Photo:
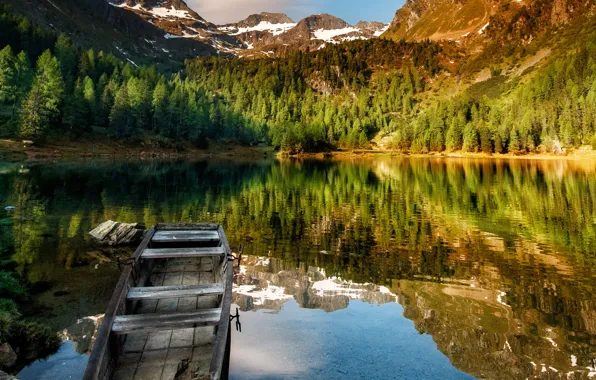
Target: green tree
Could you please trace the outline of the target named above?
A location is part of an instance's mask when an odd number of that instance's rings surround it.
[[[131,137],[133,133],[135,124],[135,116],[129,102],[128,89],[128,85],[123,84],[118,91],[115,97],[113,106],[110,113],[110,126],[116,133],[118,137]]]
[[[48,128],[51,122],[57,118],[60,112],[60,105],[62,101],[64,89],[64,85],[59,63],[57,59],[51,55],[50,51],[46,50],[38,59],[35,77],[32,87],[22,107],[21,118],[20,133],[22,137],[36,139],[42,139],[46,136]]]
[[[14,102],[15,93],[17,88],[17,74],[15,66],[15,61],[16,59],[12,51],[12,49],[9,45],[0,51],[0,103],[11,104]]]

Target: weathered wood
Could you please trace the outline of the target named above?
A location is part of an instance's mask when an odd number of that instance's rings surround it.
[[[223,256],[225,255],[225,251],[223,247],[209,247],[205,248],[173,248],[151,249],[146,249],[141,256],[142,259],[156,259],[179,258],[189,258],[208,257]]]
[[[230,324],[229,315],[232,302],[233,270],[233,263],[229,263],[223,276],[225,288],[223,298],[221,304],[221,311],[222,317],[219,322],[213,351],[212,360],[210,366],[210,376],[211,380],[218,380],[222,379],[223,368],[227,349],[228,334],[230,333]],[[221,238],[222,245],[226,251],[226,256],[223,260],[232,260],[231,251],[223,228],[220,225],[218,232]]]
[[[174,231],[185,230],[183,231],[192,230],[218,231],[219,224],[207,223],[194,224],[182,223],[173,223],[169,224],[159,224],[155,227],[157,231]]]
[[[136,243],[141,240],[146,229],[143,225],[137,223],[133,224],[121,223],[108,220],[89,232],[90,236],[95,239],[98,243],[112,246],[117,245]]]
[[[216,326],[210,370],[210,378],[219,380],[227,377],[227,368],[229,364],[230,332],[229,312],[232,300],[233,263],[229,260],[231,256],[231,251],[222,227],[214,224],[191,225],[187,224],[167,224],[152,228],[136,251],[131,264],[123,267],[123,272],[109,305],[85,374],[84,380],[107,380],[111,379],[128,334],[209,326]],[[178,258],[185,259],[203,257],[210,263],[212,257],[213,267],[208,264],[206,272],[215,279],[215,284],[200,284],[191,279],[193,275],[184,278],[181,285],[151,287],[147,285],[155,267],[160,261],[146,258]],[[211,309],[200,309],[200,305],[207,305],[211,302],[196,302],[198,310],[173,312],[177,308],[171,309],[172,300],[180,302],[200,296],[215,296],[219,303],[219,307]],[[144,309],[142,314],[135,314],[138,304],[145,306],[145,300],[159,300],[157,310],[171,310],[167,313],[153,314]],[[163,298],[165,308],[160,309]],[[173,281],[169,283],[181,284]]]
[[[153,287],[131,288],[127,296],[128,300],[138,300],[161,299],[202,296],[221,295],[224,291],[224,284],[202,284],[200,285],[188,285],[166,286]]]
[[[116,317],[112,326],[112,332],[115,334],[125,334],[156,331],[188,328],[210,326],[216,326],[220,322],[222,310],[218,308],[216,309],[208,309],[199,311],[158,314],[144,314],[120,316]]]
[[[110,344],[110,338],[113,324],[116,316],[126,300],[126,296],[131,285],[133,268],[132,266],[126,266],[123,270],[112,297],[109,303],[101,326],[97,334],[97,336],[83,379],[86,380],[96,380],[105,374],[110,378],[110,367],[113,367],[116,353],[112,352],[114,344]],[[155,232],[155,228],[151,228],[133,255],[133,259],[137,260],[149,244]]]
[[[152,242],[157,243],[215,243],[219,242],[219,235],[214,231],[159,231],[155,233]]]
[[[219,235],[217,231],[194,230],[177,230],[175,231],[158,231],[156,232],[156,236],[167,236],[186,235],[210,237],[215,239],[215,238],[219,239]]]

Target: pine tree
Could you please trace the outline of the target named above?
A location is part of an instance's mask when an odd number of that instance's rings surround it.
[[[82,90],[82,95],[86,103],[87,113],[87,122],[89,125],[95,121],[97,112],[97,103],[96,98],[95,87],[93,81],[90,77],[86,76],[83,81]]]
[[[0,103],[11,104],[14,102],[15,94],[17,86],[17,74],[15,66],[15,57],[10,46],[9,45],[0,51]]]
[[[72,90],[74,83],[74,79],[78,58],[76,49],[71,39],[63,33],[59,36],[54,48],[55,55],[58,60],[60,65],[60,69],[67,91]]]
[[[478,152],[478,135],[476,129],[472,123],[468,123],[464,129],[463,138],[463,150],[467,152]]]
[[[117,137],[131,137],[134,130],[134,114],[129,103],[128,88],[125,82],[119,89],[115,97],[113,106],[110,113],[110,126],[116,133]]]
[[[71,132],[78,134],[88,127],[88,108],[85,101],[83,84],[79,78],[75,84],[74,90],[72,94],[68,94],[65,99],[65,106],[64,106],[62,122],[64,126],[68,127]]]
[[[64,85],[58,60],[52,56],[48,49],[38,59],[35,77],[32,87],[22,108],[21,117],[21,124],[20,135],[26,138],[39,139],[43,139],[46,135],[50,123],[58,117],[63,96],[64,89]]]
[[[166,83],[162,78],[157,84],[154,90],[153,95],[152,103],[153,117],[153,130],[164,135],[167,135],[166,130],[168,111],[168,89]]]

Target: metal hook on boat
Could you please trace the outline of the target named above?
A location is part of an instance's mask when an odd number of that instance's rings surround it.
[[[238,332],[242,332],[241,324],[240,319],[239,309],[237,307],[236,309],[236,315],[230,315],[230,322],[234,320],[235,318],[236,322],[236,329]]]
[[[237,260],[237,265],[234,266],[235,273],[236,272],[239,270],[241,263],[242,260],[243,248],[241,244],[239,248],[238,247],[238,251],[237,255],[239,256],[232,255],[231,261],[236,262]]]
[[[117,257],[117,262],[119,271],[122,271],[122,266],[130,265],[131,269],[131,274],[133,278],[134,283],[137,284],[137,280],[138,276],[137,275],[135,263],[137,261],[133,258],[129,258],[124,260],[120,260],[120,257]]]

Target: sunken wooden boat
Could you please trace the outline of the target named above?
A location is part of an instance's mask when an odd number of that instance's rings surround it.
[[[122,272],[97,335],[84,377],[85,380],[117,380],[154,379],[158,380],[191,379],[228,379],[230,347],[230,308],[232,300],[233,257],[222,226],[212,224],[162,224],[151,228],[147,233],[131,259],[120,263]]]

